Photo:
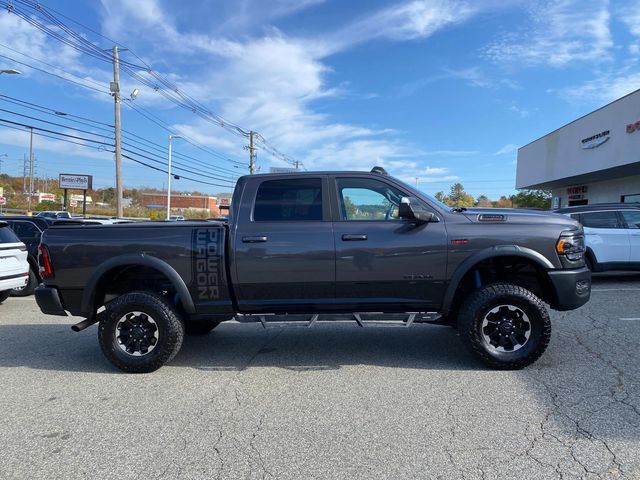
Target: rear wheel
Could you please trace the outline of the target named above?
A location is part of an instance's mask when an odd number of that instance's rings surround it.
[[[210,320],[189,320],[185,322],[185,333],[188,335],[206,335],[220,324],[222,322]]]
[[[486,364],[497,369],[520,369],[535,362],[545,351],[551,336],[551,323],[548,313],[541,300],[528,290],[516,285],[504,283],[497,283],[485,287],[472,293],[461,307],[458,322],[460,335],[467,347]]]
[[[11,294],[11,290],[8,290],[4,291],[0,291],[0,303],[2,303],[9,298],[10,294]]]
[[[179,352],[184,336],[184,325],[173,306],[164,297],[148,292],[133,292],[118,297],[106,305],[106,310],[102,312],[98,332],[99,342],[103,352],[109,361],[121,370],[132,373],[148,373],[156,370],[169,361]]]
[[[22,287],[15,288],[11,290],[11,296],[22,297],[32,295],[38,283],[38,280],[36,275],[32,268],[30,268],[29,271],[28,281],[26,285]]]

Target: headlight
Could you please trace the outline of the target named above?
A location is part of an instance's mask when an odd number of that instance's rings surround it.
[[[567,259],[571,261],[576,261],[583,258],[585,250],[585,246],[584,235],[581,233],[576,233],[564,232],[559,239],[556,245],[556,250],[558,254],[566,256]]]

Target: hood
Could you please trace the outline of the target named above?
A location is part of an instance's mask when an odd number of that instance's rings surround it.
[[[532,224],[549,223],[561,225],[565,225],[570,228],[581,229],[580,223],[566,215],[539,210],[516,209],[510,208],[468,208],[459,213],[475,223],[487,223],[500,224],[507,223],[512,224],[516,223],[521,224]]]

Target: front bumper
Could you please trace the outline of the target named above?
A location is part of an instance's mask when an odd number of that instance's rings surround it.
[[[562,311],[575,309],[583,305],[589,300],[591,291],[591,271],[586,267],[573,270],[552,270],[548,272],[551,281],[555,291],[556,301],[552,308]]]
[[[36,301],[41,311],[45,314],[63,316],[68,316],[63,306],[57,289],[53,287],[48,287],[41,284],[35,290]]]

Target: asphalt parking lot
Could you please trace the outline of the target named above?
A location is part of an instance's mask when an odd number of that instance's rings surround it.
[[[485,369],[463,349],[453,328],[417,325],[409,329],[365,328],[347,325],[321,325],[313,329],[264,329],[258,325],[223,324],[206,337],[189,337],[175,360],[152,375],[126,375],[114,369],[102,356],[96,338],[96,326],[77,334],[69,329],[74,320],[41,315],[33,299],[11,298],[0,307],[0,478],[202,479],[229,478],[452,478],[481,479],[502,478],[640,478],[640,275],[607,275],[596,278],[591,303],[575,312],[553,313],[554,335],[548,351],[535,365],[522,371],[500,372]]]

